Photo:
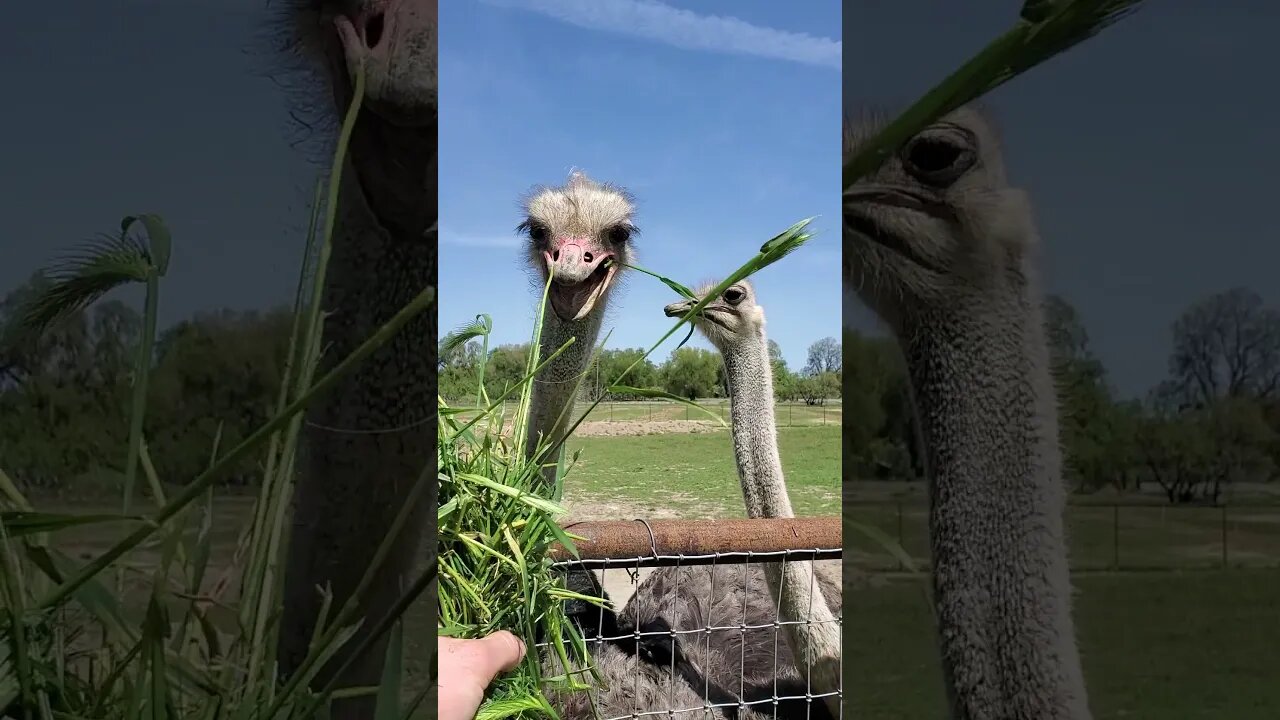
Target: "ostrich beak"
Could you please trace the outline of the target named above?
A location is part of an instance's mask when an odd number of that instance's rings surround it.
[[[684,300],[679,302],[674,303],[664,306],[664,313],[666,317],[682,317],[696,304],[696,300]]]

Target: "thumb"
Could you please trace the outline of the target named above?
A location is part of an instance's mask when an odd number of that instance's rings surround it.
[[[501,672],[509,671],[517,666],[524,656],[526,651],[524,643],[510,632],[504,630],[496,632],[477,641],[476,664],[476,669],[484,672],[491,679]]]

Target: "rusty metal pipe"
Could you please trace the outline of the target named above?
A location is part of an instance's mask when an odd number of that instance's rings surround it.
[[[713,562],[749,562],[748,553],[780,553],[788,551],[809,551],[789,553],[784,559],[820,559],[841,557],[842,524],[839,516],[818,517],[751,519],[591,521],[571,523],[564,526],[565,531],[585,539],[575,542],[581,557],[595,565],[637,565],[636,558],[660,558],[642,563],[649,566],[675,564],[689,565]],[[573,557],[562,547],[557,547],[550,554],[555,561],[573,561]],[[757,562],[782,560],[785,556],[775,555],[750,559]],[[702,560],[692,556],[714,556]],[[715,558],[716,554],[729,557]]]

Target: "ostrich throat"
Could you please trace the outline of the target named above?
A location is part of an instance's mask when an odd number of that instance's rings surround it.
[[[722,352],[730,396],[730,414],[734,447],[747,514],[751,518],[773,517],[780,518],[795,517],[786,488],[777,446],[772,377],[765,336],[761,330],[750,342],[739,345],[729,352]],[[771,482],[760,482],[761,478],[771,478]]]
[[[1041,718],[1089,718],[1085,697],[1072,689],[1083,687],[1069,604],[1070,591],[1063,523],[1065,502],[1054,391],[1039,307],[1020,299],[998,312],[940,316],[921,324],[905,348],[926,456],[938,616],[943,626],[966,630],[943,634],[941,648],[947,669],[948,690],[960,718],[981,717],[983,707],[1035,708]]]
[[[544,314],[539,347],[539,362],[543,362],[572,337],[574,342],[546,365],[535,378],[531,396],[530,416],[525,451],[527,457],[532,457],[540,442],[545,451],[560,442],[572,419],[580,377],[586,368],[603,321],[604,312],[594,311],[579,321],[565,321],[555,314],[548,305]],[[552,464],[544,469],[544,481],[554,482],[556,452],[541,458],[539,462]]]

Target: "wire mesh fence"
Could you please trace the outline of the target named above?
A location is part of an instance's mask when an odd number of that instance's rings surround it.
[[[1168,570],[1222,568],[1259,568],[1280,567],[1280,505],[1253,505],[1191,506],[1113,503],[1109,504],[1072,504],[1065,515],[1072,570]],[[916,502],[846,504],[846,512],[855,523],[871,526],[895,541],[918,568],[927,567],[929,552],[926,504]],[[875,571],[898,571],[907,569],[903,559],[865,534],[854,532],[849,539],[850,561],[860,569]]]
[[[593,626],[580,628],[600,679],[590,690],[558,694],[553,700],[564,717],[598,717],[604,720],[658,716],[675,717],[817,719],[840,718],[839,657],[796,656],[787,636],[809,637],[819,634],[840,641],[840,547],[787,548],[769,552],[697,551],[661,552],[655,539],[649,552],[632,556],[571,559],[556,563],[566,573],[590,574],[590,582],[609,600],[611,610],[595,614]],[[807,577],[807,586],[792,585],[800,592],[788,592],[787,582],[797,583],[796,577]],[[823,603],[826,612],[814,610],[814,603]]]

